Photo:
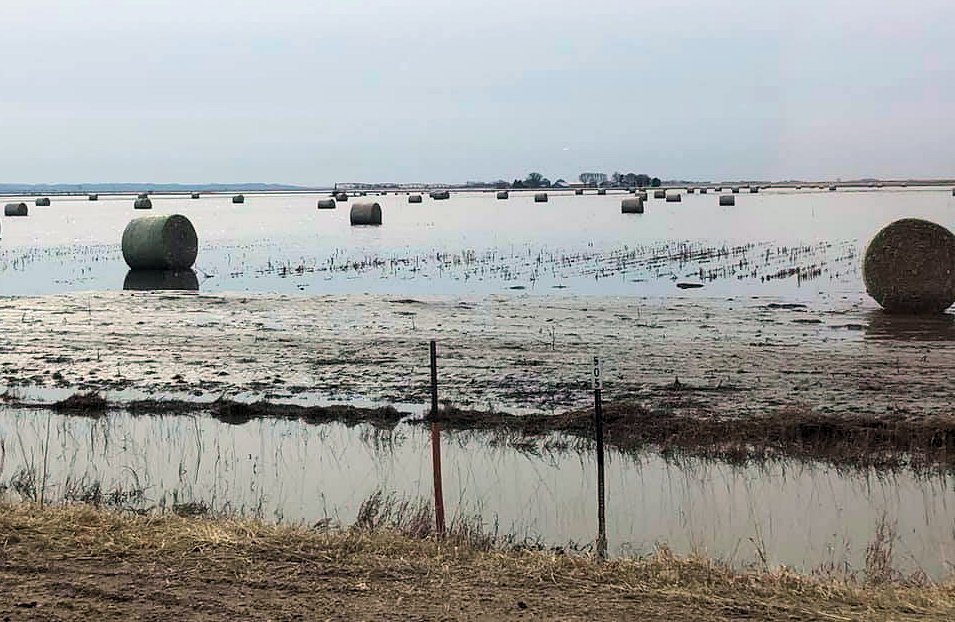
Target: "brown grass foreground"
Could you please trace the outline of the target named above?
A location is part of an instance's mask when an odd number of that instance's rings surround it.
[[[533,551],[484,551],[457,540],[417,539],[380,529],[319,530],[238,520],[123,514],[80,505],[49,508],[23,504],[0,506],[0,615],[7,619],[222,619],[477,619],[500,618],[694,620],[732,619],[841,620],[872,619],[952,620],[955,616],[955,585],[858,584],[852,581],[802,577],[783,571],[734,572],[715,562],[697,558],[677,559],[663,550],[649,559],[598,564],[589,557]]]

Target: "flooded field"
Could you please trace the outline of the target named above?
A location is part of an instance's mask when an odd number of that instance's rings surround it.
[[[141,509],[195,504],[216,511],[310,524],[328,521],[351,524],[362,502],[381,489],[412,500],[431,496],[430,442],[425,428],[402,424],[393,430],[258,419],[236,427],[207,417],[114,415],[107,419],[68,417],[40,411],[0,409],[0,432],[3,438],[0,480],[8,496],[34,498],[83,500],[99,494],[118,505]],[[653,453],[635,457],[612,452],[608,456],[608,534],[614,555],[646,554],[661,542],[682,553],[699,552],[738,564],[784,564],[804,570],[864,568],[867,548],[880,532],[889,539],[897,567],[907,572],[921,570],[936,578],[949,575],[955,562],[955,480],[950,476],[916,477],[907,473],[886,474],[868,470],[838,471],[811,463],[776,462],[746,467],[696,460],[670,462]],[[519,449],[479,433],[447,434],[444,441],[445,498],[451,515],[479,515],[489,529],[552,545],[591,546],[596,529],[593,453],[564,444],[556,437]]]
[[[157,287],[155,279],[128,274],[118,244],[128,219],[144,213],[184,213],[195,223],[201,243],[194,281],[191,276],[164,285],[210,292],[235,291],[320,294],[367,293],[402,295],[477,295],[526,292],[628,296],[682,296],[771,295],[803,300],[861,293],[858,262],[862,247],[875,232],[893,219],[908,216],[924,217],[950,227],[955,225],[955,201],[949,188],[918,188],[818,190],[767,189],[752,195],[743,188],[733,207],[718,207],[718,194],[684,194],[680,203],[649,199],[646,214],[620,214],[622,192],[576,196],[567,191],[550,191],[549,203],[533,203],[533,192],[512,192],[509,200],[496,200],[494,193],[452,193],[450,200],[409,204],[405,194],[354,198],[332,210],[316,210],[317,200],[327,195],[247,195],[244,205],[232,205],[231,196],[152,196],[152,212],[133,210],[134,196],[102,196],[95,203],[84,197],[54,197],[50,207],[34,207],[32,198],[24,197],[31,214],[25,218],[3,218],[0,242],[0,296]],[[353,201],[378,200],[385,214],[382,227],[350,227],[347,210]],[[685,283],[705,285],[700,289],[679,289]]]

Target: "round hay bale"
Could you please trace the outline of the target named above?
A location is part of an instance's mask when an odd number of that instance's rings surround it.
[[[91,201],[98,201],[98,194],[89,194],[88,196],[88,200]]]
[[[682,195],[678,192],[674,193],[666,194],[666,202],[682,202]]]
[[[232,199],[232,203],[235,204],[244,204],[245,200],[245,199],[244,195],[240,194],[235,196]]]
[[[382,211],[380,205],[376,202],[369,202],[367,203],[356,203],[352,205],[350,213],[350,221],[352,225],[382,225]]]
[[[828,190],[832,192],[837,190],[837,186],[833,185],[832,185],[830,186],[829,186]]]
[[[496,197],[499,200],[507,200],[509,197],[509,192],[507,191],[502,190],[497,192]]]
[[[575,195],[578,196],[583,195],[584,193],[583,189],[578,188],[576,189],[575,190]]]
[[[184,270],[192,267],[198,253],[198,239],[195,229],[189,219],[181,215],[166,215],[141,217],[131,220],[125,228],[122,238],[122,252],[127,265],[133,270]]]
[[[417,204],[423,202],[423,198],[422,195],[418,194],[413,194],[408,196],[408,203],[413,203]]]
[[[643,191],[636,193],[635,197],[639,198],[645,202],[648,201],[648,194],[646,191]]]
[[[194,199],[199,199],[200,197],[200,193],[196,192],[195,192],[191,194],[191,198]]]
[[[760,189],[760,188],[756,186],[752,186],[749,188],[749,192],[752,193],[758,193]]]
[[[47,197],[43,197],[35,199],[35,206],[43,207],[50,206],[52,201]]]
[[[534,197],[534,202],[537,203],[544,203],[548,202],[548,197],[547,193],[536,193]]]
[[[317,209],[335,209],[337,204],[335,198],[326,198],[324,199],[319,199],[317,203]]]
[[[688,194],[694,194],[695,192],[695,188],[688,188],[687,191]]]
[[[135,200],[134,205],[134,209],[152,209],[152,204],[150,199],[146,196],[141,196]]]
[[[628,214],[632,213],[635,214],[644,214],[644,203],[642,199],[638,197],[629,198],[623,199],[621,205],[621,213]]]
[[[653,196],[654,199],[665,199],[666,197],[666,191],[661,189],[662,190],[655,190]]]
[[[26,203],[21,202],[17,203],[9,203],[4,206],[4,215],[13,217],[28,216],[28,208]]]
[[[735,197],[731,194],[727,195],[721,195],[719,198],[719,206],[735,206]]]
[[[450,194],[448,190],[437,190],[430,192],[429,196],[434,200],[446,200],[450,198]]]
[[[137,195],[138,200],[139,199],[148,198],[149,194],[147,193],[141,193]]]
[[[123,290],[140,291],[160,291],[165,290],[198,291],[200,285],[196,274],[192,269],[186,270],[130,270],[126,275],[123,286]]]
[[[740,190],[740,188],[738,187],[733,187],[730,191],[734,194],[738,194]]]
[[[706,188],[700,188],[699,194],[706,194],[708,193],[708,189]]]
[[[607,191],[606,188],[600,188],[597,190],[597,194],[600,195],[606,195]]]
[[[339,192],[334,195],[334,199],[338,202],[347,202],[349,197],[347,193],[343,192]]]
[[[863,274],[866,290],[887,312],[904,314],[941,313],[955,302],[955,235],[945,227],[926,220],[907,218],[893,222],[878,232],[867,247],[863,262]]]

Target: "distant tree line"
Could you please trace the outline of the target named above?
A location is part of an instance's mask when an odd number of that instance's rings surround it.
[[[625,173],[616,172],[608,179],[601,173],[600,177],[605,178],[599,183],[594,182],[594,173],[585,173],[580,175],[580,181],[589,185],[598,185],[604,187],[658,187],[662,184],[658,177],[651,177],[645,174]],[[509,187],[517,189],[526,188],[546,188],[566,186],[566,182],[563,178],[552,182],[539,172],[531,172],[523,179],[515,179],[510,184],[502,179],[495,182],[495,186],[502,189]]]
[[[609,181],[610,185],[617,187],[636,187],[640,188],[649,187],[659,187],[662,181],[656,177],[651,177],[645,174],[626,173],[614,172]]]

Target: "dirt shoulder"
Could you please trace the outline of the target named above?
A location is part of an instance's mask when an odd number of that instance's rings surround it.
[[[102,511],[86,506],[48,508],[26,505],[0,505],[0,615],[9,620],[166,619],[194,620],[299,619],[644,619],[648,620],[833,619],[951,620],[955,613],[955,586],[905,586],[893,583],[871,585],[763,571],[738,573],[706,560],[673,558],[664,551],[652,559],[598,564],[586,557],[542,552],[479,551],[459,542],[417,540],[387,532],[343,531],[328,532],[219,519],[139,516]]]

